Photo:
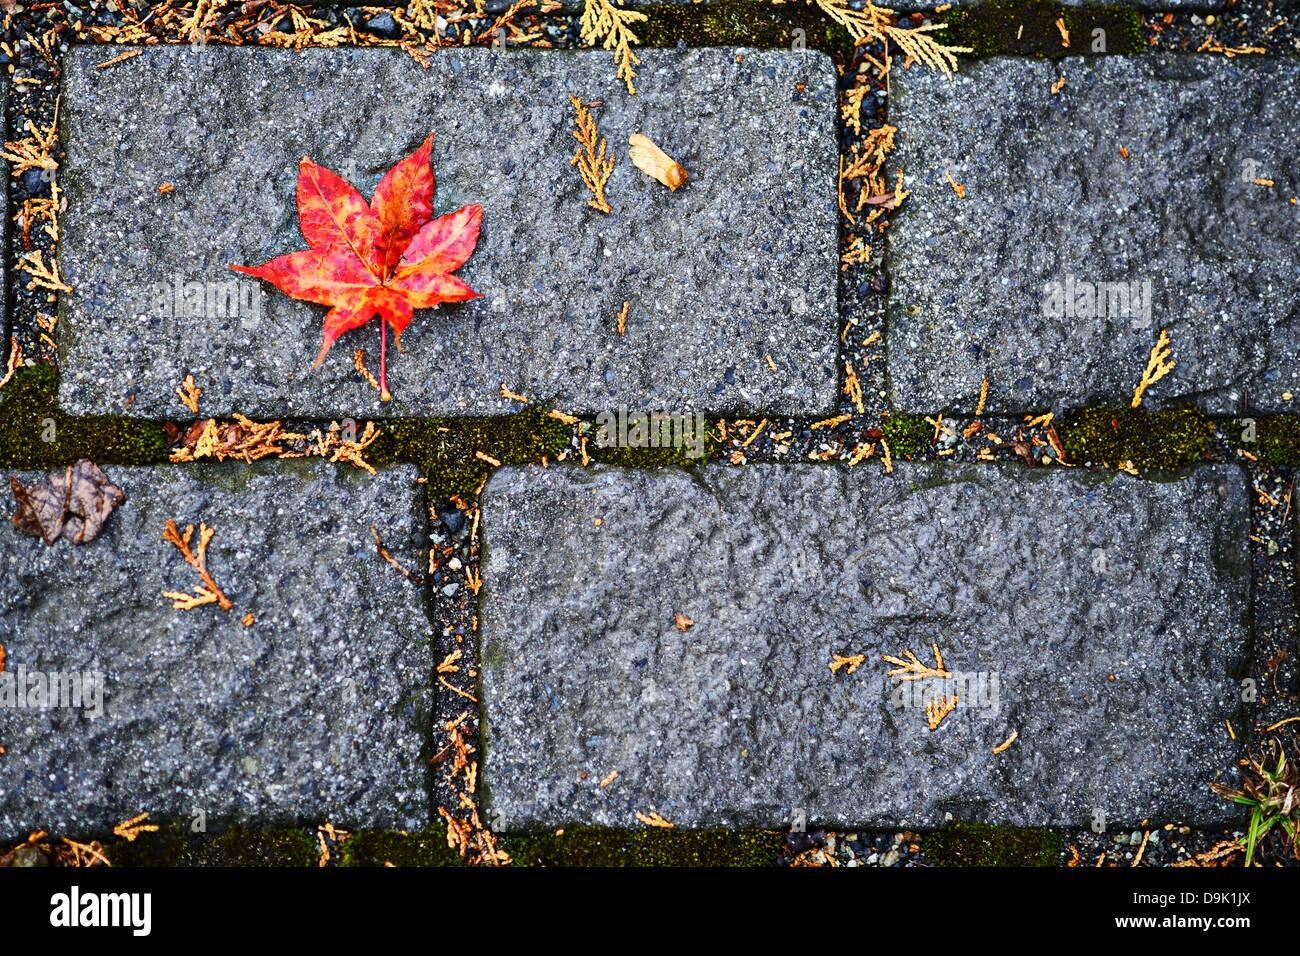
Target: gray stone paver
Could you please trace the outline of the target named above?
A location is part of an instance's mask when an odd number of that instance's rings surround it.
[[[975,410],[983,379],[990,380],[988,410],[1014,411],[1130,399],[1160,328],[1168,328],[1178,366],[1147,398],[1152,406],[1194,400],[1215,413],[1230,413],[1246,390],[1255,407],[1279,408],[1286,392],[1300,392],[1300,203],[1300,174],[1294,145],[1300,138],[1300,119],[1293,106],[1300,94],[1300,61],[1155,54],[1048,62],[997,58],[966,67],[953,81],[915,68],[895,78],[888,120],[900,129],[889,166],[906,172],[912,192],[887,233],[886,267],[890,277],[888,356],[892,400],[907,411]],[[1152,310],[1114,309],[1101,319],[1082,312],[1081,283],[1151,282]],[[1075,282],[1075,314],[1044,314],[1049,284]],[[966,189],[962,199],[949,184],[945,172]],[[1063,75],[1067,85],[1055,96],[1049,88]]]
[[[204,412],[327,417],[349,414],[482,414],[516,409],[499,387],[594,412],[613,407],[827,413],[835,404],[837,339],[836,80],[829,58],[816,52],[729,50],[644,50],[636,97],[621,90],[607,52],[445,50],[424,70],[401,50],[151,49],[106,71],[96,69],[116,48],[71,50],[65,62],[63,272],[77,292],[61,300],[61,400],[71,413],[124,411],[146,417],[185,414],[172,389],[191,372],[205,390]],[[152,300],[155,283],[229,281],[228,263],[255,264],[302,247],[294,199],[298,160],[305,154],[354,181],[368,198],[380,175],[434,133],[435,214],[477,201],[485,207],[483,234],[474,257],[460,273],[484,298],[418,315],[389,366],[394,402],[385,406],[352,369],[354,349],[364,347],[371,370],[378,368],[378,325],[341,338],[323,367],[312,372],[325,308],[289,299],[271,287],[240,316],[160,316]],[[602,101],[597,125],[619,158],[606,190],[615,211],[607,217],[589,208],[573,156],[571,95]],[[692,180],[673,194],[627,160],[627,137],[646,132],[690,169]],[[618,335],[616,316],[628,301],[627,333]]]
[[[485,716],[482,780],[488,806],[506,829],[588,824],[635,827],[635,812],[656,811],[680,826],[790,826],[800,808],[810,820],[845,826],[940,826],[946,815],[1003,824],[1088,826],[1098,809],[1113,823],[1163,818],[1210,824],[1232,818],[1234,811],[1206,787],[1216,774],[1232,775],[1241,744],[1228,738],[1223,720],[1239,718],[1238,670],[1248,655],[1248,503],[1242,474],[1231,466],[1204,467],[1185,480],[1161,483],[1067,471],[899,465],[893,477],[878,469],[760,466],[651,473],[602,468],[523,468],[497,472],[485,492],[481,695]],[[985,674],[985,686],[930,733],[923,707],[894,705],[880,655],[913,651],[930,664],[933,642],[952,671]],[[857,673],[833,675],[828,668],[834,653],[866,655]],[[1019,741],[999,756],[991,751],[1015,730]],[[677,613],[695,621],[686,631],[674,626]]]
[[[432,660],[423,594],[377,556],[369,525],[376,525],[388,550],[408,567],[418,567],[424,524],[415,469],[335,475],[335,465],[297,463],[105,469],[127,496],[97,540],[77,548],[61,542],[51,547],[0,522],[0,642],[7,650],[6,681],[26,680],[29,695],[39,673],[102,673],[102,716],[92,719],[95,708],[34,708],[0,703],[0,839],[22,838],[37,828],[73,835],[101,832],[140,812],[188,821],[196,809],[217,821],[253,820],[262,825],[328,818],[343,826],[415,828],[429,822],[422,746],[426,742]],[[163,591],[192,591],[199,579],[161,534],[167,519],[215,528],[207,566],[234,606],[175,610]],[[24,484],[41,476],[22,472]]]

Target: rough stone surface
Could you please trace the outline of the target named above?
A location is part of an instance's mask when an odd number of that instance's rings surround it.
[[[888,351],[892,398],[906,410],[975,410],[982,380],[989,379],[989,410],[1012,411],[1130,398],[1161,327],[1169,329],[1177,369],[1147,394],[1153,406],[1195,400],[1214,413],[1232,412],[1245,389],[1255,407],[1283,407],[1283,392],[1300,392],[1300,166],[1294,145],[1300,138],[1300,61],[1172,55],[1041,61],[994,59],[964,68],[954,81],[916,69],[894,77],[888,120],[900,128],[891,164],[907,174],[912,192],[889,231],[886,261],[890,276]],[[1064,318],[1044,315],[1046,282],[1152,281],[1151,315]],[[1068,82],[1057,96],[1049,88],[1062,75]],[[944,173],[966,188],[959,199]]]
[[[824,413],[835,405],[837,344],[836,79],[829,58],[816,52],[644,50],[634,98],[619,88],[608,52],[447,50],[423,69],[401,50],[272,51],[266,49],[155,47],[106,71],[95,66],[121,49],[76,48],[66,56],[63,131],[67,153],[61,262],[74,293],[60,306],[61,400],[72,413],[122,411],[145,416],[185,414],[173,389],[190,372],[204,389],[203,412],[257,415],[478,414],[516,409],[499,387],[592,413],[609,408]],[[352,368],[355,348],[364,347],[371,370],[378,368],[378,325],[344,335],[320,370],[312,371],[325,308],[291,300],[267,285],[261,316],[171,318],[154,312],[154,283],[231,281],[228,263],[256,264],[303,246],[296,219],[295,178],[303,154],[346,176],[368,197],[381,174],[434,132],[435,214],[475,201],[486,208],[482,240],[462,275],[484,298],[417,314],[388,370],[395,401],[385,406]],[[603,102],[597,122],[618,160],[606,191],[615,211],[607,217],[586,206],[589,195],[569,161],[575,150],[570,94]],[[693,179],[673,194],[627,159],[627,137],[643,131],[688,167]],[[618,335],[616,316],[628,301],[627,334]]]
[[[1247,727],[1234,678],[1248,656],[1248,507],[1244,477],[1233,466],[1206,466],[1183,480],[1162,483],[1073,472],[902,464],[891,477],[876,469],[707,466],[696,473],[564,468],[505,469],[493,475],[482,503],[486,543],[480,691],[486,717],[482,779],[488,807],[506,829],[578,824],[635,825],[634,813],[656,811],[678,825],[788,826],[801,808],[811,821],[853,826],[937,826],[946,814],[1004,824],[1088,826],[1099,809],[1112,824],[1154,818],[1208,823],[1233,819],[1235,811],[1206,787],[1216,774],[1230,780],[1242,745],[1228,738],[1223,720]],[[880,656],[910,650],[931,663],[934,642],[951,671],[998,673],[997,712],[988,682],[982,710],[960,707],[930,733],[922,706],[896,707]],[[832,653],[866,655],[856,674],[829,672]],[[1018,740],[1000,756],[991,751],[1015,730]],[[674,625],[676,613],[695,621],[684,632]]]
[[[334,465],[300,463],[105,469],[127,496],[97,540],[79,548],[26,537],[8,523],[0,524],[0,641],[7,650],[7,675],[42,673],[98,672],[104,676],[103,714],[93,720],[87,708],[37,709],[0,705],[0,742],[6,749],[0,781],[0,839],[22,838],[37,828],[86,836],[141,812],[188,820],[197,808],[214,818],[255,821],[260,825],[329,819],[339,824],[411,828],[429,824],[424,761],[432,656],[421,592],[377,556],[368,526],[376,525],[388,550],[407,566],[417,566],[424,526],[414,468],[336,475]],[[206,564],[234,606],[174,610],[163,591],[192,591],[199,578],[161,534],[167,519],[215,528]],[[41,475],[19,474],[25,484]]]

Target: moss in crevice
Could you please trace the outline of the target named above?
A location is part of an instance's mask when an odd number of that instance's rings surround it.
[[[561,835],[541,834],[506,838],[504,845],[517,866],[566,866],[653,867],[672,866],[705,867],[713,866],[746,867],[775,866],[782,850],[782,834],[760,830],[697,830],[654,828],[639,830],[592,828],[568,828]]]
[[[513,415],[466,419],[401,419],[382,423],[383,433],[370,448],[368,457],[377,467],[404,461],[418,465],[428,480],[428,494],[435,501],[445,501],[454,496],[467,496],[474,491],[494,466],[478,456],[477,452],[504,464],[540,463],[543,456],[553,460],[568,446],[569,428],[536,405]]]
[[[378,831],[357,832],[339,845],[342,867],[383,867],[389,864],[400,867],[444,867],[463,866],[464,862],[458,853],[448,846],[445,826],[438,824],[424,831],[412,834],[400,832]]]
[[[584,434],[588,437],[587,451],[592,461],[633,468],[683,467],[704,463],[712,458],[716,450],[716,442],[711,433],[713,423],[704,420],[703,435],[699,447],[702,454],[694,455],[693,442],[657,447],[636,447],[613,444],[603,448],[600,443],[602,428],[598,425],[587,425]],[[696,419],[689,417],[685,425],[693,430],[696,426]],[[609,440],[617,440],[612,425]],[[629,431],[634,425],[629,421]],[[681,437],[679,432],[673,437]]]
[[[808,49],[816,49],[831,55],[846,53],[853,46],[848,33],[830,20],[813,5],[790,3],[777,6],[763,0],[729,0],[725,2],[689,6],[667,3],[639,8],[649,19],[631,26],[644,46],[672,47],[682,42],[691,47],[742,46],[760,48],[791,49],[799,38]]]
[[[892,457],[909,457],[922,450],[930,448],[933,442],[935,428],[925,420],[925,416],[906,414],[896,412],[883,419],[881,428]]]
[[[1154,411],[1120,406],[1102,406],[1070,412],[1059,425],[1058,431],[1070,464],[1100,464],[1115,466],[1130,461],[1134,466],[1172,471],[1185,466],[1202,457],[1213,437],[1213,423],[1197,408],[1184,408]]]
[[[1047,0],[995,0],[972,7],[949,11],[946,15],[948,29],[939,34],[940,41],[947,45],[973,47],[975,56],[1016,55],[1054,58],[1064,56],[1138,53],[1145,49],[1141,16],[1136,10],[1114,6],[1067,6]],[[1070,47],[1064,47],[1056,23],[1061,18],[1070,36]],[[1096,30],[1104,30],[1104,39],[1095,34]],[[1100,38],[1103,49],[1093,49]]]
[[[42,468],[71,464],[80,458],[88,458],[99,464],[140,465],[160,463],[167,461],[167,443],[160,424],[151,421],[113,416],[68,417],[57,405],[57,371],[51,366],[33,366],[20,369],[0,393],[0,466],[11,468]]]
[[[1056,831],[1014,827],[1002,827],[979,823],[958,823],[924,837],[922,846],[927,859],[935,866],[966,867],[1049,867],[1058,865],[1064,853],[1064,838]]]
[[[112,837],[105,841],[104,853],[114,866],[202,866],[313,867],[318,865],[320,850],[309,832],[302,829],[258,829],[238,827],[204,833],[193,833],[186,822],[164,824],[158,832],[141,834],[132,843]]]
[[[1247,417],[1225,423],[1227,441],[1233,447],[1253,455],[1259,463],[1272,466],[1285,465],[1300,465],[1300,416],[1292,414]],[[1253,437],[1251,425],[1253,421]]]

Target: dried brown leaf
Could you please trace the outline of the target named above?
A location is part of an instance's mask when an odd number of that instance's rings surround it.
[[[98,535],[113,509],[124,502],[125,496],[121,489],[112,483],[104,472],[88,459],[82,459],[64,471],[50,473],[48,481],[25,487],[15,478],[11,476],[11,486],[18,505],[18,512],[10,521],[23,532],[44,539],[47,545],[53,545],[60,537],[75,545],[87,543]]]

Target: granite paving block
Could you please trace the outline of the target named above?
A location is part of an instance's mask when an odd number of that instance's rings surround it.
[[[888,120],[900,128],[890,166],[905,171],[912,192],[887,234],[886,266],[890,274],[888,356],[892,398],[903,409],[974,411],[984,378],[990,381],[988,409],[1011,412],[1130,399],[1161,328],[1168,329],[1177,366],[1145,399],[1154,407],[1194,401],[1215,414],[1236,410],[1244,392],[1255,407],[1280,408],[1283,393],[1300,391],[1300,165],[1294,145],[1300,138],[1300,60],[1185,55],[1142,55],[1043,62],[1000,57],[968,67],[952,81],[914,69],[894,77]],[[948,175],[966,191],[962,199],[948,182]],[[1050,87],[1062,76],[1067,82],[1055,96]]]
[[[189,821],[197,810],[211,819],[249,820],[261,825],[330,819],[340,825],[415,828],[429,824],[424,760],[433,665],[422,592],[377,556],[369,527],[376,526],[388,550],[408,567],[418,566],[425,520],[414,468],[337,474],[333,465],[298,463],[104,469],[127,496],[96,540],[79,547],[27,537],[7,522],[0,524],[0,642],[8,653],[0,690],[0,839],[20,838],[39,828],[72,835],[102,832],[141,812]],[[234,605],[176,610],[162,592],[192,592],[200,579],[162,534],[168,519],[216,529],[206,555],[209,572]],[[19,473],[24,485],[43,477],[38,473]]]
[[[1209,791],[1209,781],[1232,779],[1249,721],[1236,683],[1248,661],[1249,511],[1244,475],[1233,466],[1209,466],[1169,483],[1062,470],[900,464],[893,475],[865,468],[710,465],[693,472],[531,467],[498,471],[485,490],[481,698],[485,715],[481,780],[488,808],[508,830],[582,824],[637,826],[635,813],[657,812],[679,826],[789,826],[798,819],[841,826],[932,827],[954,818],[1033,826],[1133,825],[1146,818],[1211,823],[1237,818],[1235,809]],[[934,662],[935,643],[952,680],[890,681],[882,654]],[[942,694],[957,694],[960,705],[931,732],[924,705]],[[865,655],[856,673],[829,671],[834,654]],[[1223,728],[1229,717],[1239,729],[1235,743]],[[1015,732],[1019,736],[1003,753],[992,751]]]
[[[63,272],[75,292],[60,303],[61,400],[72,413],[121,411],[154,416],[184,414],[173,388],[190,372],[204,389],[203,412],[258,415],[481,414],[516,409],[500,386],[592,413],[613,408],[824,413],[835,405],[838,276],[836,76],[829,59],[820,53],[732,49],[643,51],[636,96],[625,95],[607,52],[446,50],[424,69],[403,51],[153,47],[104,71],[96,66],[122,49],[76,48],[65,57]],[[254,283],[236,305],[212,292],[235,278],[227,263],[256,264],[303,246],[296,218],[295,177],[303,154],[346,176],[368,197],[382,174],[434,133],[435,214],[478,202],[486,209],[479,249],[459,273],[483,298],[418,314],[388,368],[395,401],[385,406],[352,368],[356,347],[378,368],[378,325],[347,334],[313,373],[325,310]],[[618,159],[606,190],[613,214],[595,212],[571,160],[575,150],[572,96],[601,101],[597,126]],[[691,180],[674,193],[630,165],[627,136],[640,130],[688,168]],[[177,283],[194,283],[195,296],[177,306]],[[627,301],[626,334],[617,334],[617,315]]]

